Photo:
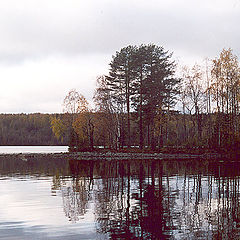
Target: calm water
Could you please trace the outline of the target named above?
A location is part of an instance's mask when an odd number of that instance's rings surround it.
[[[77,161],[73,159],[58,160],[40,159],[36,160],[28,159],[23,160],[15,156],[0,158],[0,239],[105,239],[240,239],[240,165],[235,163],[228,164],[224,163],[216,164],[199,161],[193,162],[165,161],[150,160],[101,162],[95,161]]]
[[[6,154],[23,153],[55,153],[68,152],[68,146],[0,146],[0,154],[2,153]]]

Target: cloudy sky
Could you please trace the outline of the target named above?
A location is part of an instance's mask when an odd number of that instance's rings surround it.
[[[240,55],[240,0],[126,0],[9,0],[5,1],[1,0],[0,7],[0,113],[62,112],[62,101],[69,90],[74,88],[81,93],[90,101],[94,92],[96,76],[108,73],[108,65],[116,51],[130,44],[153,43],[175,53],[173,58],[182,64],[191,64],[196,61],[200,61],[206,57],[213,58],[218,55],[223,48],[231,47],[236,55]]]

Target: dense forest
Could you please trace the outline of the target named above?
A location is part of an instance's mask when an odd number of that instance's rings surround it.
[[[62,141],[57,139],[52,132],[50,123],[50,119],[57,116],[56,115],[35,113],[37,114],[0,114],[0,145],[67,145],[68,143],[66,138],[63,138]],[[57,117],[61,119],[61,113]]]
[[[219,56],[212,60],[206,59],[203,65],[197,64],[191,67],[187,66],[178,66],[172,59],[172,54],[157,45],[151,45],[130,46],[123,48],[111,58],[109,73],[98,77],[94,97],[95,109],[91,108],[83,95],[74,89],[70,91],[63,101],[65,117],[61,118],[54,117],[51,121],[52,129],[58,139],[68,135],[71,149],[80,151],[91,150],[98,145],[117,150],[131,147],[155,150],[161,149],[165,146],[171,146],[219,149],[240,149],[240,121],[239,117],[240,85],[240,71],[238,59],[231,49],[223,49]]]

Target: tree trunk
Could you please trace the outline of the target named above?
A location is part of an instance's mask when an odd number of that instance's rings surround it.
[[[140,78],[140,100],[139,115],[139,141],[140,149],[143,149],[143,114],[142,103],[143,99],[142,92],[142,77],[143,79],[142,73],[142,69],[141,67]]]

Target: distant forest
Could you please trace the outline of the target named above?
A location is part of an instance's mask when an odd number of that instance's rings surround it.
[[[9,145],[34,145],[68,145],[80,143],[75,134],[69,135],[65,129],[65,134],[60,138],[56,137],[51,128],[51,123],[57,118],[64,122],[71,116],[67,114],[46,114],[36,113],[34,114],[0,114],[0,145],[6,146]],[[161,144],[167,146],[199,146],[196,136],[196,129],[195,118],[189,114],[183,114],[173,110],[163,122],[163,127],[161,130],[161,137],[159,136],[157,140],[157,145]],[[107,123],[112,119],[105,113],[97,113],[95,112],[88,116],[94,126],[93,143],[96,146],[101,146],[114,148],[113,143],[111,140],[111,131],[112,125]],[[210,117],[206,114],[201,114],[201,120],[202,124],[201,133],[203,141],[201,145],[207,146],[208,144],[213,145],[216,140],[215,136],[209,136],[209,124],[208,120],[211,118],[214,123],[218,115],[214,114]],[[139,146],[139,127],[137,121],[137,113],[131,113],[130,121],[131,129],[131,139],[130,137],[131,146]],[[143,135],[145,145],[149,146],[151,142],[149,128],[145,128]],[[127,136],[127,131],[126,127],[122,133],[122,141],[123,146],[127,146],[125,137]],[[125,126],[127,126],[126,118],[128,117],[125,114]],[[211,131],[214,131],[215,125],[211,127]],[[82,138],[88,138],[87,132],[86,135]]]
[[[35,113],[37,114],[0,114],[0,145],[68,145],[68,142],[66,138],[63,138],[62,141],[57,139],[54,135],[51,129],[50,120],[52,117],[56,117],[56,115]],[[61,119],[61,114],[58,114],[57,117]]]

